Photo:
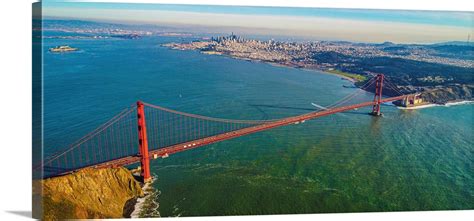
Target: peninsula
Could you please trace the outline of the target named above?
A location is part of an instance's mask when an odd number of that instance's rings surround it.
[[[109,168],[99,169],[89,168],[80,170],[70,174],[41,180],[35,180],[33,183],[33,200],[43,206],[37,208],[43,210],[35,214],[42,214],[42,219],[46,220],[77,219],[125,218],[133,216],[133,214],[141,214],[146,212],[147,217],[155,217],[160,215],[155,213],[151,216],[149,211],[137,211],[137,203],[149,200],[149,194],[156,194],[145,184],[137,180],[132,171],[125,168],[121,167],[119,168]],[[151,212],[157,213],[156,210]]]
[[[462,100],[473,100],[472,93],[474,86],[472,75],[474,73],[473,54],[474,45],[466,45],[454,42],[441,44],[424,45],[408,44],[396,44],[389,42],[378,44],[324,41],[308,42],[286,42],[271,40],[266,41],[244,38],[233,34],[229,36],[221,36],[181,43],[175,43],[163,44],[167,47],[179,50],[198,50],[206,54],[224,55],[239,59],[264,62],[289,67],[317,70],[339,75],[352,80],[356,86],[364,84],[366,80],[376,73],[382,73],[395,84],[396,90],[406,93],[422,93],[422,97],[426,102],[442,104]],[[395,91],[386,90],[383,94],[394,95]]]

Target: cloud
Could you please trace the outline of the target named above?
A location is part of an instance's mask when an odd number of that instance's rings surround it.
[[[466,40],[468,34],[473,35],[473,28],[443,25],[420,24],[396,22],[341,19],[320,17],[260,15],[226,14],[188,12],[153,10],[99,9],[55,8],[45,8],[43,12],[44,16],[69,17],[83,19],[104,20],[130,23],[171,25],[182,26],[207,26],[215,29],[221,27],[244,29],[248,32],[255,32],[255,34],[290,35],[318,39],[324,39],[345,40],[363,42],[378,42],[389,41],[403,43],[426,43],[459,40]]]

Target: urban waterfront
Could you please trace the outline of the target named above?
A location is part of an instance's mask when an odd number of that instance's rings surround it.
[[[385,114],[381,119],[367,115],[368,108],[313,120],[219,143],[174,155],[168,158],[152,161],[152,172],[158,180],[153,184],[161,193],[158,200],[161,216],[173,216],[337,212],[368,211],[473,209],[474,202],[472,164],[473,142],[473,105],[430,108],[407,111],[386,104],[382,109]],[[239,60],[217,55],[208,55],[193,51],[179,51],[160,46],[177,40],[171,37],[145,37],[133,40],[115,39],[44,39],[44,118],[46,151],[55,151],[47,148],[67,145],[138,100],[144,101],[182,111],[215,117],[238,119],[273,119],[296,115],[315,110],[311,103],[326,106],[358,89],[342,86],[351,84],[337,76],[291,68],[273,66],[262,63]],[[77,52],[59,54],[51,53],[47,49],[59,45],[69,45],[79,48]],[[373,95],[366,92],[359,100],[370,100]]]

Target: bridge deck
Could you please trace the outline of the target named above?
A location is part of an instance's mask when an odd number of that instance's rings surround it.
[[[151,151],[149,153],[151,159],[155,158],[164,157],[176,153],[210,144],[258,132],[303,121],[321,117],[345,111],[375,105],[374,101],[362,103],[319,111],[282,119],[255,126],[213,136],[182,143]],[[103,163],[87,167],[102,168],[124,166],[140,162],[140,156],[129,156],[122,158],[116,159]],[[381,104],[402,99],[409,95],[400,96],[382,99]]]

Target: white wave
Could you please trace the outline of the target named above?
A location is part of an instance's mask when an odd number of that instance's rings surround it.
[[[407,110],[420,109],[434,107],[438,106],[442,106],[444,105],[434,104],[425,104],[427,105],[423,105],[411,107],[403,107],[397,106],[398,109]]]
[[[473,104],[474,102],[474,101],[461,101],[457,102],[451,102],[444,105],[445,106],[447,107],[459,105],[469,104]]]
[[[140,218],[139,215],[141,211],[145,201],[149,196],[150,195],[145,195],[144,197],[138,198],[134,208],[134,211],[130,214],[131,218]],[[141,188],[144,190],[148,188],[150,184],[151,183],[145,183],[145,185]]]
[[[397,106],[398,109],[406,110],[419,109],[434,107],[447,107],[461,105],[470,104],[474,104],[474,101],[459,101],[457,102],[449,102],[443,105],[441,104],[429,104],[412,107],[401,107]]]
[[[145,196],[138,198],[134,208],[134,210],[130,215],[132,219],[135,218],[141,218],[140,215],[144,209],[144,207],[149,205],[145,205],[146,201],[151,197],[156,197],[156,194],[154,194],[156,190],[153,189],[152,184],[157,180],[153,177],[151,182],[146,182],[142,188],[142,190],[145,192]],[[159,203],[152,198],[153,202],[156,206],[156,208],[152,209],[152,214],[150,214],[146,213],[145,216],[148,217],[159,217],[158,206],[159,208]],[[156,175],[152,176],[156,178]]]
[[[393,102],[386,102],[381,104],[384,106],[395,106],[397,105],[393,104]]]

